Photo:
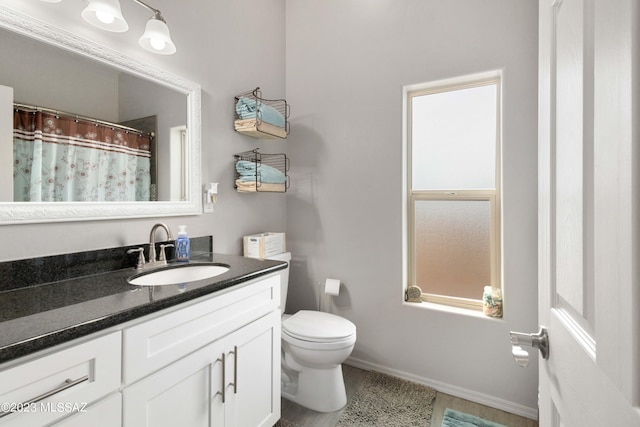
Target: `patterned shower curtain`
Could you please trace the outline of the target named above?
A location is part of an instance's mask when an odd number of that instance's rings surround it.
[[[14,201],[56,201],[150,201],[150,136],[105,125],[47,112],[15,109],[14,116]]]

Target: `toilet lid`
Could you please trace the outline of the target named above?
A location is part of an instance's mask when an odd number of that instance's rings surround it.
[[[349,337],[356,333],[356,326],[350,321],[339,316],[323,312],[305,310],[301,310],[282,322],[282,331],[295,338],[310,341],[326,341],[337,340]]]

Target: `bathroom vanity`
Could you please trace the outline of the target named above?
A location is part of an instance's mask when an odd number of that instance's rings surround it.
[[[157,286],[132,286],[126,280],[137,272],[132,267],[0,292],[0,426],[157,426],[271,426],[280,418],[280,270],[287,266],[281,262],[206,253],[192,258],[192,263],[217,263],[229,266],[229,271],[212,278],[181,284]]]

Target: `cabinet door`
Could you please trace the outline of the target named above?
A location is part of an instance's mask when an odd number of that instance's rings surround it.
[[[225,422],[225,414],[222,399],[222,388],[224,380],[222,374],[224,345],[222,341],[212,343],[123,390],[123,427],[139,427],[143,426],[164,427],[187,426],[191,427],[206,426],[223,426]]]
[[[232,334],[225,339],[227,346],[227,397],[225,407],[228,427],[237,426],[247,427],[272,426],[280,417],[280,311],[276,310],[270,314],[259,319]]]

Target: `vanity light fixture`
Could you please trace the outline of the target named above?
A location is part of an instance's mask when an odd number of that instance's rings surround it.
[[[128,25],[121,12],[120,4],[118,0],[87,0],[88,4],[81,14],[82,18],[89,23],[101,29],[114,32],[124,32],[128,30]]]
[[[89,23],[101,29],[114,32],[123,32],[127,31],[129,27],[125,19],[122,14],[119,0],[83,0],[87,5],[81,14],[82,18]],[[146,24],[144,33],[139,40],[139,44],[145,49],[154,53],[168,55],[176,52],[176,47],[171,39],[169,29],[160,11],[140,0],[131,0],[138,4],[153,12],[153,15]],[[46,2],[57,3],[62,0],[40,0]]]
[[[169,29],[159,10],[154,9],[138,0],[133,0],[152,10],[155,14],[146,22],[145,31],[139,40],[139,44],[144,48],[149,51],[156,53],[169,55],[176,52],[176,48],[170,37]]]

